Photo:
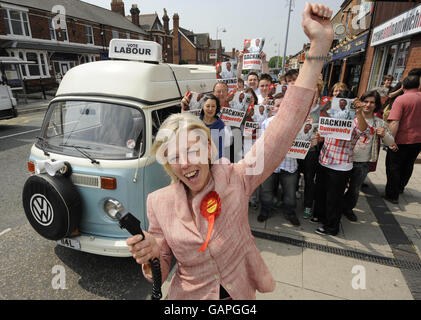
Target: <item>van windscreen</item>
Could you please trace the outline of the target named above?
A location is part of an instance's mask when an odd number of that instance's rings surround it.
[[[144,148],[145,130],[145,121],[143,112],[139,109],[122,105],[101,102],[85,101],[59,101],[51,104],[45,117],[42,129],[42,139],[38,139],[37,146],[45,151],[81,157],[81,150],[92,158],[110,160],[137,158]]]

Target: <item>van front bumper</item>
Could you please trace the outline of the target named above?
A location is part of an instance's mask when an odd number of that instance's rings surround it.
[[[79,246],[69,245],[65,244],[70,242],[60,241],[56,242],[60,245],[80,251],[99,255],[115,257],[130,257],[132,256],[126,243],[126,239],[118,239],[102,238],[93,236],[84,235],[68,238],[77,242]]]

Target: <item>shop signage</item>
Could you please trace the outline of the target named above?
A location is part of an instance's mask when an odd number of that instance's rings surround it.
[[[359,37],[345,45],[333,51],[333,55],[331,61],[332,61],[344,58],[356,52],[361,51],[364,49],[368,39],[368,33],[365,33],[365,34]]]
[[[383,43],[397,39],[421,32],[421,5],[420,5],[374,28],[371,42],[371,46],[375,46]]]

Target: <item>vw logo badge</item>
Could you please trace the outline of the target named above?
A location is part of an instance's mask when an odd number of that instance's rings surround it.
[[[52,206],[45,196],[41,194],[35,194],[31,197],[30,202],[30,209],[33,216],[38,223],[44,226],[48,226],[52,223],[54,215]]]

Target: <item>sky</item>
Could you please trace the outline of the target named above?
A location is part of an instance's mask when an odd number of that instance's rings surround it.
[[[209,33],[212,39],[221,39],[223,46],[228,53],[234,48],[241,50],[244,39],[265,38],[265,44],[263,50],[269,58],[278,55],[283,56],[284,51],[288,17],[288,6],[289,0],[209,0],[205,1],[201,0],[124,0],[126,15],[130,15],[131,4],[137,4],[141,14],[149,14],[157,12],[162,22],[163,11],[165,7],[170,18],[170,29],[172,29],[172,17],[174,13],[178,13],[180,18],[180,26],[196,33]],[[302,14],[305,4],[305,0],[291,0],[293,4],[291,14],[286,55],[294,54],[300,51],[305,43],[309,42],[301,27]],[[333,16],[337,13],[343,1],[339,0],[318,0],[314,2],[326,5],[333,11]],[[106,8],[111,10],[111,0],[84,0],[82,1]]]

